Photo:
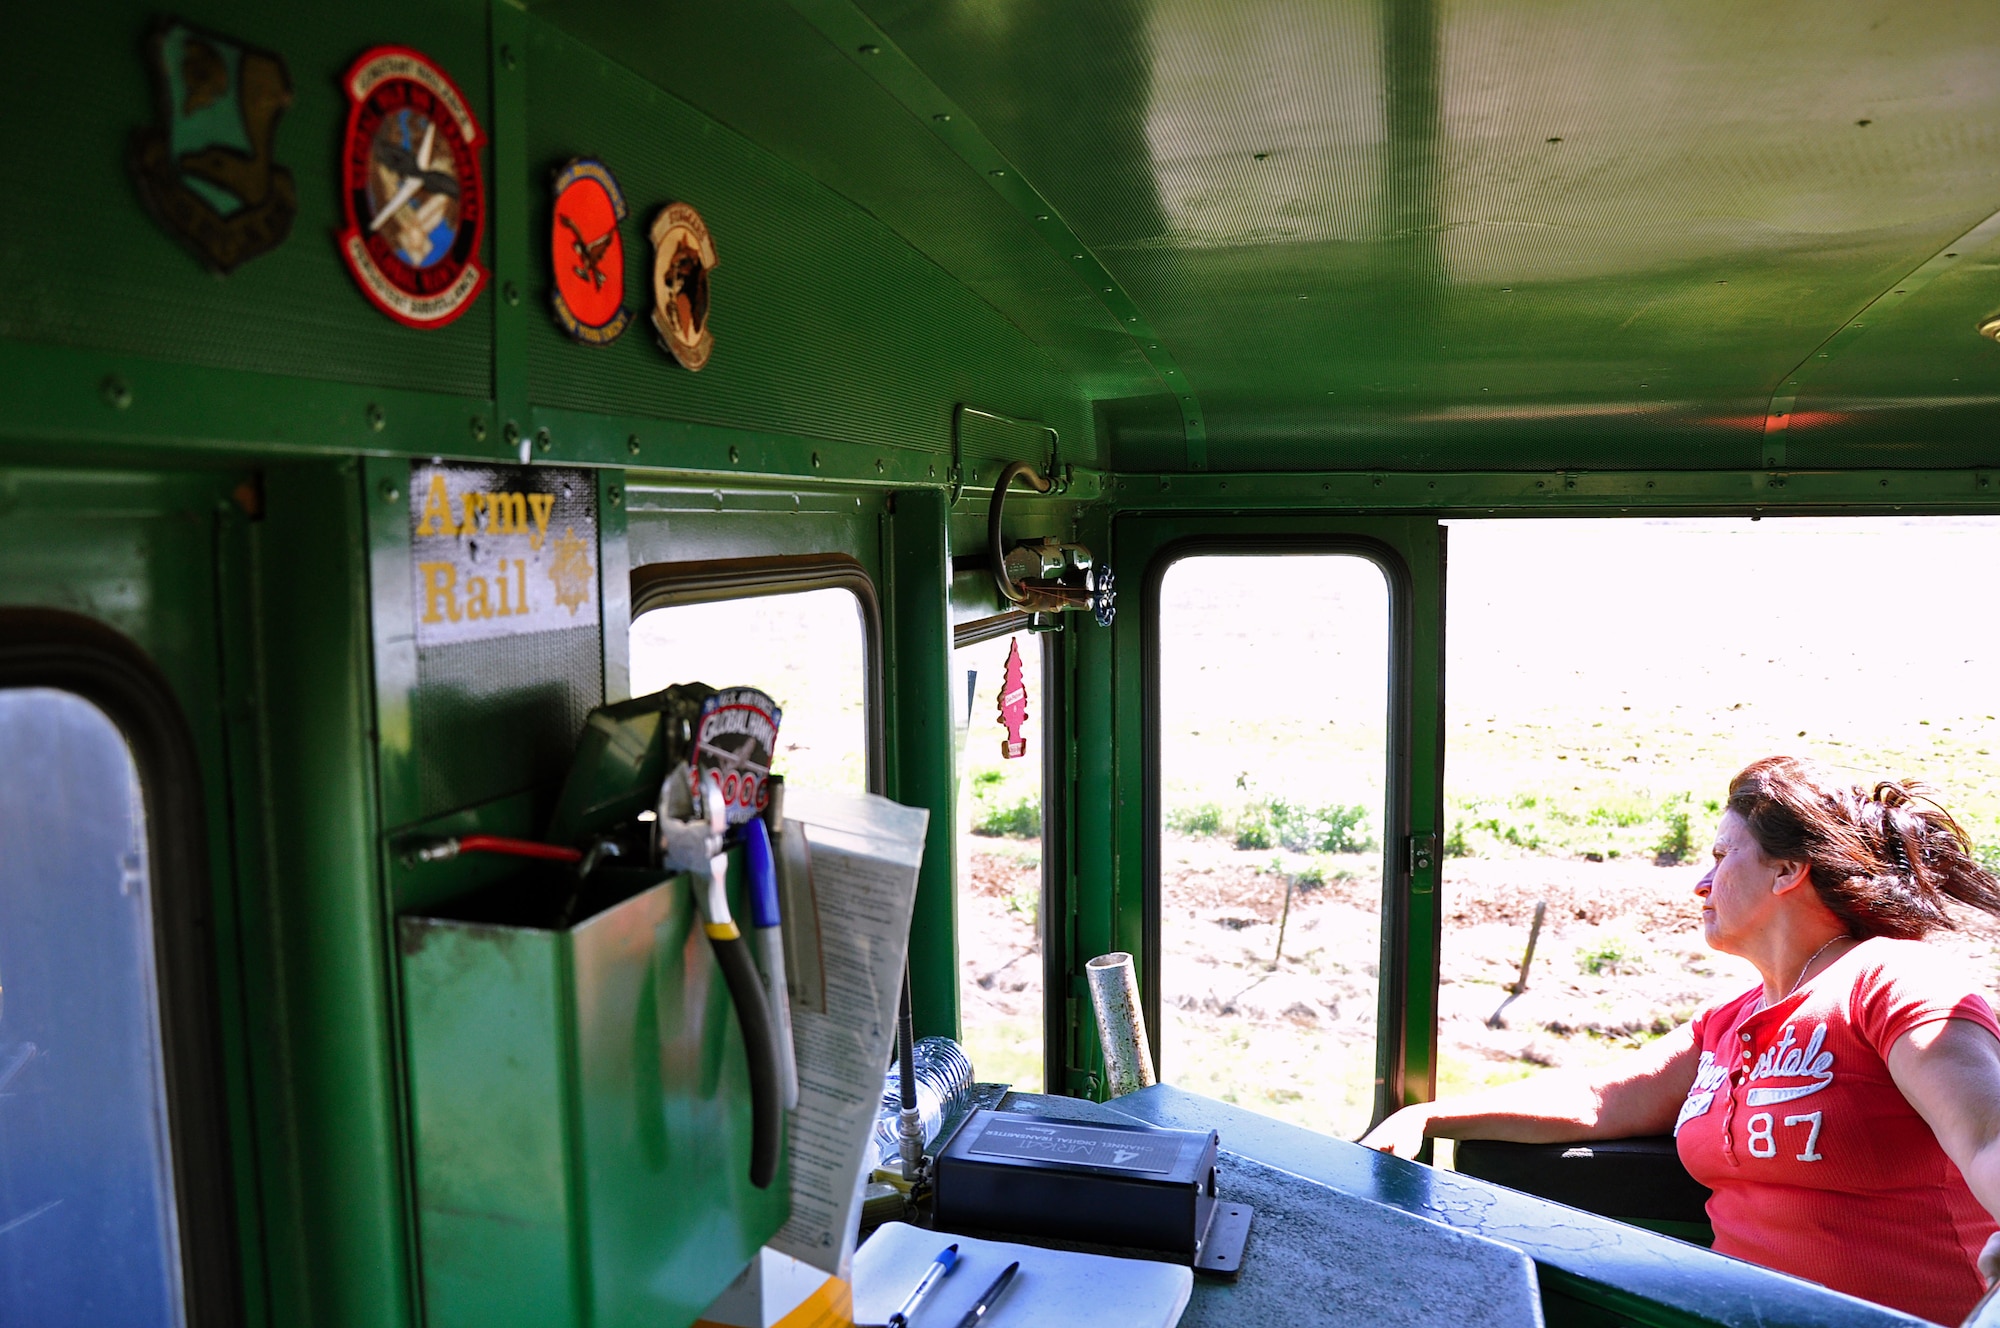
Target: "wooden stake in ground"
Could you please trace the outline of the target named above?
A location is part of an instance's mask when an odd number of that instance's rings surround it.
[[[1282,958],[1282,950],[1295,880],[1291,873],[1285,873],[1285,893],[1276,947],[1271,967],[1275,971]]]
[[[1535,950],[1546,913],[1546,900],[1539,900],[1536,904],[1525,952],[1521,964],[1517,981],[1509,987],[1509,994],[1486,1022],[1489,1028],[1499,1029],[1505,1027],[1503,1014],[1508,1005],[1527,990],[1528,978]]]

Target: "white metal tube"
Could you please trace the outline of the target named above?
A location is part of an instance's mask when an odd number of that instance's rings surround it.
[[[1124,952],[1114,952],[1088,960],[1086,968],[1106,1070],[1108,1094],[1115,1097],[1156,1083],[1132,955]]]

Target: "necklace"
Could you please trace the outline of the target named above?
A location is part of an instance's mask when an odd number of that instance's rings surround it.
[[[1793,984],[1780,999],[1781,1003],[1795,993],[1803,983],[1814,962],[1829,948],[1836,942],[1850,938],[1844,934],[1831,938],[1814,952],[1808,959]],[[1768,1008],[1768,1003],[1760,999],[1759,1009]]]

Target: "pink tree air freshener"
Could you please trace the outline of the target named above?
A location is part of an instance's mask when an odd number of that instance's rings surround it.
[[[1008,734],[1001,744],[1003,758],[1014,759],[1025,755],[1027,744],[1021,732],[1028,718],[1027,697],[1017,639],[1012,639],[998,698],[998,718]]]

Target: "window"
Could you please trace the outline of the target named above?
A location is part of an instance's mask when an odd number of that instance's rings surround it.
[[[1044,706],[1041,636],[1023,631],[954,650],[954,700],[959,726],[958,872],[961,1029],[967,1054],[979,1080],[1011,1083],[1019,1091],[1041,1091],[1043,1080],[1044,1006],[1040,921],[1043,896],[1043,726]],[[1020,731],[1025,744],[1014,757],[1003,754],[1006,732],[998,720],[999,699],[1007,680],[1010,652],[1017,649],[1021,683],[1027,691],[1027,722]]]
[[[632,691],[641,696],[677,683],[700,681],[718,687],[749,685],[767,692],[782,710],[774,768],[789,784],[861,792],[870,788],[869,643],[865,601],[847,587],[829,587],[792,592],[679,603],[648,609],[642,592],[630,639]]]
[[[1989,517],[1772,518],[1453,520],[1447,649],[1449,722],[1438,1059],[1441,1096],[1566,1068],[1591,1070],[1616,1060],[1759,981],[1749,961],[1707,948],[1692,889],[1704,872],[1730,778],[1751,761],[1777,753],[1809,758],[1866,787],[1881,777],[1927,780],[1990,864],[2000,864],[2000,709],[1994,683],[2000,640],[1977,595],[2000,574],[2000,519]],[[1930,944],[1990,972],[2000,928],[1975,914],[1964,929],[1935,935]],[[1512,995],[1534,933],[1525,991]]]
[[[1158,628],[1161,1070],[1164,1081],[1337,1135],[1356,1138],[1371,1120],[1376,1082],[1389,670],[1389,588],[1381,569],[1364,557],[1332,553],[1192,556],[1174,563],[1161,583]]]
[[[72,693],[44,688],[0,689],[0,1299],[10,1323],[113,1323],[141,1328],[184,1323],[180,1245],[163,1065],[163,1038],[155,960],[153,884],[138,766],[121,732],[100,709]]]

